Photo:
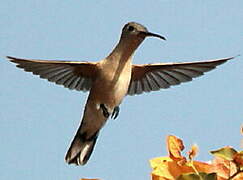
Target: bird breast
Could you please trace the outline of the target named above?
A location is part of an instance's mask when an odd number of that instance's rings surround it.
[[[123,98],[127,93],[131,77],[131,65],[129,64],[120,65],[120,66],[110,64],[109,66],[103,66],[100,71],[98,78],[95,81],[91,90],[96,99],[98,99],[103,103],[111,106],[112,107],[118,106],[121,102]]]

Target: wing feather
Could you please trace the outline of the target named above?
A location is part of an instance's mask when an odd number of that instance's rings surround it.
[[[39,75],[40,78],[42,78],[46,79],[51,82],[55,82],[56,84],[63,85],[63,86],[72,90],[73,89],[80,91],[89,91],[96,76],[97,70],[97,68],[96,63],[89,62],[63,61],[38,60],[36,60],[22,59],[8,56],[7,58],[12,62],[17,64],[16,66],[23,69],[28,72],[32,72],[35,75]]]
[[[181,83],[190,81],[194,78],[198,77],[222,64],[229,60],[233,59],[235,57],[231,57],[227,58],[221,59],[193,62],[173,63],[161,63],[151,64],[137,65],[133,65],[132,70],[132,76],[127,95],[131,95],[140,94],[144,92],[156,91],[162,88],[164,89],[168,88],[173,85],[178,85]]]

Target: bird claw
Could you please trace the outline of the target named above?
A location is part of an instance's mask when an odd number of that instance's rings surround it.
[[[104,117],[107,118],[110,116],[110,112],[109,114],[108,110],[104,104],[100,104],[100,108],[102,109]]]
[[[119,106],[116,106],[113,111],[111,117],[112,119],[116,119],[118,117],[120,109]]]
[[[107,107],[106,108],[105,104],[100,104],[100,108],[102,109],[103,114],[105,118],[109,118],[110,114]],[[112,119],[116,119],[118,117],[120,109],[119,106],[116,106],[113,111],[111,117]]]

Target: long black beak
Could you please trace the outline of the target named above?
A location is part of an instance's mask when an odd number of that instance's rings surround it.
[[[149,32],[140,32],[146,36],[144,37],[149,37],[150,36],[159,38],[163,40],[166,40],[166,38],[158,34],[153,33]]]

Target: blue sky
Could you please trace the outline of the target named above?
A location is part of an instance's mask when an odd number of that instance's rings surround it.
[[[154,157],[167,155],[165,144],[166,135],[173,134],[183,139],[187,148],[193,143],[197,143],[200,148],[198,160],[209,160],[212,156],[207,152],[227,145],[231,145],[238,149],[240,148],[240,127],[243,122],[243,90],[243,65],[242,56],[238,57],[201,77],[187,83],[165,90],[126,98],[120,107],[121,111],[118,119],[108,121],[100,134],[96,147],[87,165],[83,167],[68,166],[64,161],[64,156],[80,122],[86,99],[87,93],[72,91],[22,71],[6,60],[5,56],[9,55],[26,58],[48,59],[85,60],[96,61],[105,57],[112,49],[117,42],[123,25],[130,21],[135,21],[144,25],[152,32],[159,33],[168,39],[164,42],[154,38],[147,38],[134,55],[134,63],[140,64],[156,62],[178,62],[228,57],[243,54],[243,10],[243,0],[230,1],[224,0],[207,1],[203,0],[182,0],[134,1],[129,0],[117,1],[108,0],[98,1],[85,1],[31,0],[19,1],[9,0],[0,2],[0,58],[1,89],[0,94],[0,140],[1,146],[0,179],[43,179],[71,179],[75,180],[85,177],[96,177],[104,180],[127,179],[149,179],[150,168],[148,160]]]

